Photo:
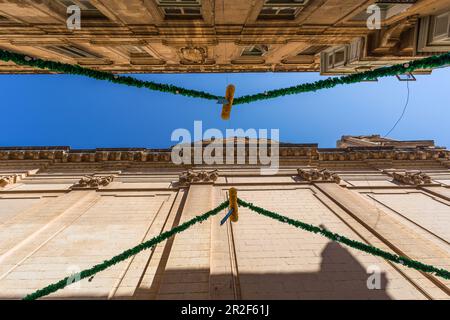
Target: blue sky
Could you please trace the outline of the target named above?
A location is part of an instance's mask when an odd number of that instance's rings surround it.
[[[73,148],[118,147],[136,147],[161,148],[176,144],[170,140],[173,129],[185,128],[193,132],[194,120],[202,120],[204,129],[217,128],[225,132],[226,128],[280,129],[280,141],[303,143],[319,143],[319,147],[333,147],[341,135],[386,134],[400,115],[406,100],[407,84],[394,78],[386,78],[373,82],[341,86],[312,93],[306,93],[237,106],[233,109],[230,121],[223,121],[220,117],[221,106],[212,101],[190,98],[119,85],[78,76],[60,75],[0,75],[0,82],[2,130],[0,136],[0,146],[69,146]],[[450,147],[450,94],[450,68],[435,70],[432,75],[417,76],[418,82],[410,82],[410,101],[405,116],[390,136],[396,139],[434,139],[438,145]],[[237,74],[173,74],[133,75],[138,78],[177,85],[223,95],[228,82],[235,84],[237,96],[324,79],[316,73],[243,73]]]

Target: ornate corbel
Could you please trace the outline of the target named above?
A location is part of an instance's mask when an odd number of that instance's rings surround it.
[[[25,158],[25,152],[23,151],[13,151],[11,152],[10,153],[10,160],[24,160]]]
[[[0,176],[0,187],[5,187],[6,185],[16,183],[17,179],[17,175],[10,175],[6,176]]]
[[[56,158],[55,153],[55,151],[51,151],[48,150],[44,151],[40,151],[39,154],[39,158],[42,159],[54,160]]]
[[[180,173],[179,178],[178,185],[181,186],[188,186],[193,183],[212,183],[216,181],[219,175],[218,170],[208,171],[210,172],[204,171],[197,171],[197,172],[190,170]]]
[[[320,169],[322,170],[314,169],[307,170],[301,169],[297,169],[298,175],[301,179],[312,182],[323,181],[327,181],[331,182],[340,183],[341,179],[338,174],[337,174],[326,169]]]
[[[414,185],[431,184],[432,182],[431,177],[424,173],[420,171],[418,172],[410,172],[407,171],[403,172],[397,172],[387,173],[393,177],[394,181],[409,185]]]
[[[63,151],[61,155],[61,161],[64,163],[68,162],[69,155],[67,151]]]
[[[40,159],[39,152],[40,151],[30,150],[25,152],[25,159],[35,160],[39,160]]]
[[[114,176],[110,175],[111,176],[98,176],[88,175],[90,176],[85,176],[81,179],[80,179],[78,183],[74,184],[72,188],[94,188],[96,189],[102,186],[104,187],[111,183],[114,179]]]
[[[110,160],[115,161],[121,161],[122,153],[123,152],[117,151],[112,151],[114,152],[110,152]]]
[[[109,152],[107,151],[96,151],[95,156],[97,162],[108,161],[109,156]]]
[[[138,153],[137,160],[142,162],[146,162],[147,160],[147,153],[143,151],[139,151]]]
[[[416,16],[411,16],[395,24],[388,27],[387,29],[381,30],[381,36],[378,48],[373,51],[380,52],[389,52],[393,51],[396,46],[400,43],[401,39],[401,35],[407,30],[414,27],[418,20],[418,16],[414,15]]]
[[[9,158],[10,152],[8,151],[1,151],[0,154],[0,160],[8,160]]]

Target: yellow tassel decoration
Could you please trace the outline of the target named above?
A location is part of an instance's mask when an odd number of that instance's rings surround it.
[[[229,191],[229,208],[233,210],[232,214],[230,218],[232,222],[237,222],[238,220],[238,212],[237,193],[237,189],[233,188],[230,188]]]
[[[227,104],[223,104],[222,112],[221,116],[223,120],[228,120],[230,119],[230,115],[234,99],[235,90],[235,86],[231,84],[227,86],[225,97],[226,98],[228,103]]]

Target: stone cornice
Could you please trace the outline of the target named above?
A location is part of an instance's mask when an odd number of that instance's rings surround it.
[[[138,148],[106,149],[102,148],[87,150],[73,150],[68,147],[2,147],[0,150],[0,161],[32,161],[45,160],[56,163],[81,163],[110,162],[128,161],[129,162],[142,162],[171,163],[171,149],[152,149]],[[317,148],[317,145],[285,144],[281,143],[279,149],[280,159],[298,159],[323,162],[334,161],[399,160],[409,161],[412,160],[436,160],[440,161],[450,159],[450,152],[443,148],[425,148],[375,147],[347,148],[343,149],[337,148]],[[245,155],[249,154],[247,147]]]

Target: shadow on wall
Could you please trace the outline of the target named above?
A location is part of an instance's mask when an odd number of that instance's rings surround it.
[[[142,282],[140,287],[126,294],[118,294],[112,299],[212,299],[234,299],[238,298],[245,299],[322,299],[345,300],[386,300],[391,298],[386,291],[388,280],[385,273],[379,273],[381,288],[370,290],[367,286],[368,274],[365,267],[358,262],[347,249],[334,242],[329,242],[321,253],[322,258],[319,272],[304,272],[252,273],[239,273],[238,288],[234,287],[231,272],[227,274],[211,275],[209,269],[191,269],[169,270],[164,271],[168,256],[163,254],[156,272],[156,276],[146,289]],[[71,292],[66,296],[59,296],[58,299],[107,299],[108,289],[99,290],[98,294],[91,294]],[[95,277],[92,282],[86,283],[82,286],[94,287],[97,285]],[[0,299],[16,299],[21,297],[1,295]],[[210,291],[217,289],[217,284],[222,294]],[[167,246],[171,247],[173,241],[169,241]],[[52,299],[51,295],[43,299]]]
[[[386,291],[388,280],[385,273],[380,273],[380,289],[368,289],[367,282],[369,275],[365,267],[358,262],[347,249],[334,242],[329,242],[321,253],[321,259],[320,271],[308,273],[285,272],[273,273],[239,273],[239,283],[240,299],[317,299],[350,300],[387,300],[392,299]],[[208,290],[214,290],[210,283],[220,284],[221,289],[227,292],[217,299],[235,299],[232,276],[224,274],[218,275],[210,275],[209,270],[185,270],[166,270],[160,279],[161,283],[151,285],[153,290],[147,291],[141,288],[137,290],[134,298],[141,299],[209,299],[213,294]],[[155,293],[155,285],[157,294],[152,296],[151,292]]]
[[[370,299],[383,300],[387,300],[391,299],[386,290],[388,284],[388,280],[385,273],[380,273],[381,287],[378,289],[369,290],[367,286],[367,282],[369,275],[364,266],[359,263],[351,254],[348,250],[336,243],[330,241],[324,249],[321,254],[322,259],[320,267],[320,271],[309,273],[280,273],[276,274],[272,273],[260,274],[240,274],[239,278],[241,289],[241,297],[244,299],[319,299],[366,300]]]

